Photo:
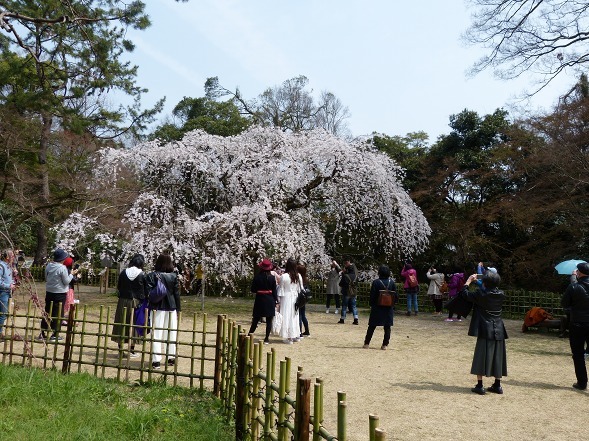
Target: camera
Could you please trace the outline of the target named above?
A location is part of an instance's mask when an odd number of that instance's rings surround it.
[[[73,268],[75,270],[76,270],[80,268],[80,264],[75,264]]]

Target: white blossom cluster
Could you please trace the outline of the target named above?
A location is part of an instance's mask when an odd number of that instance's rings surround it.
[[[91,229],[97,226],[96,220],[83,214],[74,212],[65,220],[51,229],[56,234],[55,243],[55,247],[63,249],[69,253],[73,252],[80,241],[86,237]]]
[[[402,187],[403,171],[392,159],[365,143],[350,143],[320,130],[302,133],[288,133],[277,129],[256,127],[234,137],[211,136],[201,131],[190,132],[180,141],[162,145],[156,141],[144,143],[128,149],[106,149],[101,151],[95,167],[97,180],[116,185],[118,176],[130,176],[141,184],[144,190],[125,214],[126,238],[123,254],[126,259],[136,252],[142,252],[149,261],[164,250],[170,251],[176,261],[194,268],[197,263],[225,279],[251,273],[252,266],[264,256],[280,262],[291,256],[299,258],[310,265],[329,266],[330,258],[326,253],[325,232],[328,224],[336,238],[347,237],[363,247],[378,243],[383,252],[391,256],[417,254],[425,248],[431,231],[423,214]]]

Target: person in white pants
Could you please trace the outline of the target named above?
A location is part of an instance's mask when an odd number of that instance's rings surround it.
[[[177,274],[173,272],[174,268],[170,254],[160,254],[157,259],[153,272],[147,275],[146,283],[149,294],[149,307],[151,311],[152,333],[151,357],[153,369],[160,369],[162,359],[162,351],[166,356],[166,364],[173,367],[176,362],[176,346],[178,323],[178,314],[181,309]]]

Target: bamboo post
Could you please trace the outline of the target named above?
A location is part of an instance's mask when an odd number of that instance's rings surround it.
[[[269,440],[271,435],[273,418],[272,411],[272,406],[274,394],[271,386],[273,381],[274,373],[273,357],[272,352],[268,352],[267,355],[266,382],[265,389],[266,394],[265,398],[264,415],[265,416],[264,423],[264,439]]]
[[[203,316],[202,339],[201,354],[200,379],[200,390],[203,391],[204,389],[205,361],[206,355],[206,345],[207,323],[207,317],[208,317],[206,313],[204,313]],[[196,312],[194,315],[194,319],[196,322]],[[216,359],[215,362],[216,364]]]
[[[220,391],[222,360],[223,329],[223,319],[224,319],[222,315],[217,315],[217,327],[215,347],[215,358],[214,375],[214,379],[213,394],[218,398],[220,398]]]
[[[238,337],[237,367],[236,372],[236,384],[235,407],[235,418],[236,440],[240,441],[244,440],[245,416],[244,408],[246,388],[245,379],[245,371],[247,360],[246,355],[247,357],[247,336],[241,332]]]
[[[62,373],[66,373],[69,372],[70,368],[72,349],[73,338],[74,316],[76,308],[76,304],[71,304],[68,315],[65,344],[63,362],[62,369]]]
[[[310,410],[311,379],[306,377],[301,376],[298,381],[295,416],[295,428],[294,441],[309,441]]]
[[[376,430],[375,428],[375,440],[378,441],[385,441],[386,439],[386,431],[382,429],[377,428]]]
[[[253,440],[257,440],[259,437],[259,429],[260,425],[257,419],[260,400],[259,392],[261,379],[259,375],[261,354],[256,346],[253,354],[253,366],[252,397],[252,407],[250,423],[251,429],[251,436]]]
[[[317,378],[314,387],[314,409],[313,416],[314,414],[313,423],[313,441],[319,441],[321,437],[320,435],[320,431],[323,420],[323,383],[321,378]]]
[[[338,441],[346,441],[346,393],[342,391],[338,391],[338,400],[337,423],[337,437]]]
[[[279,400],[278,423],[278,441],[286,441],[287,437],[286,436],[287,432],[285,424],[286,422],[286,408],[287,404],[285,399],[288,380],[287,373],[287,362],[287,360],[280,361],[279,390]]]
[[[369,414],[369,441],[374,441],[376,440],[376,436],[375,432],[377,428],[379,423],[379,419],[378,415],[373,414]]]

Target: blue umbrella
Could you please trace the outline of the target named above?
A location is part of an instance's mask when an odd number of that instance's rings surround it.
[[[568,260],[562,262],[555,266],[555,270],[556,270],[558,274],[569,275],[573,274],[572,273],[576,268],[578,263],[587,263],[583,260]]]

